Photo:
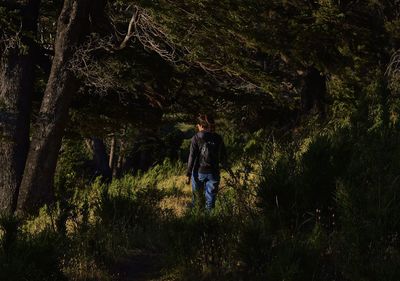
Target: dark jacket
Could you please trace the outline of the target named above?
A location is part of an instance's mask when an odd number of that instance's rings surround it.
[[[225,168],[227,163],[227,158],[225,145],[222,138],[219,134],[212,132],[205,131],[201,131],[192,137],[191,141],[189,158],[188,163],[187,175],[189,176],[193,173],[212,173],[219,174],[220,164]],[[200,158],[201,151],[202,145],[206,142],[212,142],[215,146],[217,155],[214,155],[217,157],[213,157],[213,162],[211,165],[207,165],[202,162]]]

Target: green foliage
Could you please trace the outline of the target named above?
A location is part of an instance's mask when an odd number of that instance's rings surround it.
[[[238,229],[235,220],[225,214],[216,215],[196,211],[189,212],[182,218],[176,219],[166,226],[166,237],[168,242],[167,247],[168,259],[170,263],[181,268],[182,279],[200,278],[204,280],[212,280],[216,278],[227,278],[234,273],[236,260],[234,257],[234,251],[237,240],[237,233]]]
[[[343,266],[350,278],[383,278],[387,280],[395,280],[400,274],[393,265],[399,262],[398,252],[392,250],[399,241],[395,237],[400,229],[397,216],[400,206],[395,198],[399,196],[399,186],[397,182],[399,151],[397,147],[398,137],[398,131],[388,132],[374,132],[365,137],[358,139],[358,143],[354,145],[354,151],[347,172],[340,184],[337,192],[340,223],[343,228],[339,235],[339,241],[343,243],[342,247],[348,247],[352,249],[352,256],[347,258],[350,264]],[[351,270],[349,265],[353,264]]]
[[[400,190],[397,182],[398,168],[398,133],[395,129],[389,130],[382,128],[359,131],[341,130],[324,135],[313,135],[305,148],[283,149],[276,151],[270,150],[269,155],[279,155],[265,161],[263,169],[259,192],[260,199],[259,206],[263,208],[266,216],[274,227],[287,231],[296,237],[311,235],[314,228],[319,226],[321,231],[330,237],[327,244],[318,249],[320,254],[334,250],[327,256],[336,261],[335,266],[344,277],[350,280],[376,280],[374,279],[396,280],[399,274],[394,265],[399,261],[398,252],[394,250],[398,242],[396,236],[399,230],[398,218],[399,206],[396,199]],[[347,263],[340,263],[344,259]]]
[[[83,179],[89,176],[85,173],[88,173],[87,163],[90,158],[89,152],[85,146],[83,141],[79,140],[65,140],[62,147],[58,162],[57,163],[57,168],[55,176],[55,184],[59,189],[73,188],[76,183],[79,179]]]
[[[257,148],[250,145],[256,152],[263,148],[261,166],[235,167],[233,174],[225,174],[227,185],[220,192],[215,210],[209,214],[197,209],[187,211],[181,216],[177,216],[167,209],[161,208],[160,201],[175,194],[169,192],[176,184],[164,184],[168,179],[183,172],[182,166],[169,161],[135,177],[128,175],[107,185],[97,181],[83,189],[77,188],[69,203],[74,207],[69,212],[67,234],[60,236],[47,228],[34,234],[20,233],[14,245],[20,243],[26,247],[27,241],[42,241],[29,244],[33,252],[46,252],[48,259],[44,264],[34,262],[28,251],[21,255],[15,245],[11,252],[15,259],[14,265],[6,264],[9,271],[22,261],[32,265],[26,268],[40,276],[44,272],[54,272],[54,278],[64,278],[63,274],[74,280],[108,280],[107,268],[132,253],[134,249],[162,253],[158,257],[165,268],[165,273],[174,275],[174,280],[213,280],[217,279],[238,280],[397,280],[399,273],[396,265],[399,261],[398,242],[397,234],[399,230],[398,217],[400,206],[397,202],[398,194],[398,160],[400,151],[397,146],[399,136],[395,129],[353,130],[348,128],[304,135],[290,145],[271,140]],[[261,137],[260,132],[249,139]]]
[[[173,1],[134,1],[143,7],[149,23],[141,32],[149,31],[153,49],[138,40],[133,40],[126,49],[113,52],[97,49],[99,44],[108,44],[107,39],[92,35],[81,49],[76,51],[74,73],[83,81],[86,94],[76,96],[68,131],[76,140],[65,140],[61,151],[55,179],[56,205],[43,209],[37,218],[22,222],[13,218],[1,218],[0,280],[112,280],[108,268],[138,249],[158,254],[167,273],[173,273],[176,280],[399,280],[400,249],[400,224],[399,183],[400,157],[398,123],[399,110],[398,85],[386,76],[387,65],[400,40],[398,1],[295,1],[287,0],[215,1],[205,0]],[[219,114],[218,124],[226,142],[233,169],[225,174],[215,210],[205,214],[202,209],[186,210],[178,214],[162,204],[169,200],[185,197],[184,164],[174,160],[178,150],[185,161],[192,129],[184,123],[204,108]],[[128,174],[107,184],[90,177],[89,154],[81,138],[110,133],[126,142],[121,155],[137,150],[149,152],[153,165],[146,171],[139,171],[135,176]],[[326,116],[322,118],[301,112],[304,95],[304,72],[310,65],[327,76]],[[131,14],[132,0],[119,0],[109,4],[118,33],[125,32]],[[18,32],[0,8],[0,25],[8,35]],[[44,29],[44,42],[50,41],[56,25],[41,23]],[[46,2],[45,15],[54,18],[53,6]],[[161,48],[173,57],[162,57],[153,46]]]
[[[29,233],[21,232],[19,228],[21,222],[14,217],[8,218],[3,217],[0,222],[0,227],[4,234],[1,239],[2,247],[0,250],[0,279],[13,281],[26,280],[51,280],[58,281],[67,280],[61,269],[59,262],[62,257],[63,247],[60,237],[49,229],[46,230],[36,235],[30,235]]]
[[[155,165],[148,170],[144,172],[140,170],[137,176],[127,175],[119,179],[113,181],[110,186],[110,192],[117,194],[129,194],[132,190],[133,187],[142,188],[152,188],[159,187],[161,188],[170,187],[177,184],[173,182],[173,177],[180,174],[184,174],[185,167],[183,163],[179,161],[173,162],[169,158],[165,158],[163,162],[159,164]],[[161,186],[164,184],[169,184],[169,186]],[[172,182],[168,181],[172,179]]]

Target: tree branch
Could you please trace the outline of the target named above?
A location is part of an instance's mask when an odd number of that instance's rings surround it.
[[[119,44],[118,49],[122,49],[125,48],[130,39],[134,36],[134,33],[132,31],[133,27],[134,27],[137,16],[136,12],[135,14],[134,12],[128,26],[128,30],[122,42]]]

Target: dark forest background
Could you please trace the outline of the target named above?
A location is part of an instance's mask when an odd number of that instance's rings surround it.
[[[400,99],[400,1],[280,0],[222,0],[218,1],[122,0],[0,0],[0,280],[279,280],[396,281],[400,279]],[[198,112],[216,116],[217,129],[227,144],[230,169],[223,172],[216,208],[210,213],[185,207],[191,199],[191,187],[185,184],[185,163]]]

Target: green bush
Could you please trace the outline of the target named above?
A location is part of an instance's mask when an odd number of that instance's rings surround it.
[[[362,128],[357,130],[351,129],[344,129],[311,136],[306,146],[288,147],[267,146],[269,158],[264,160],[259,185],[259,206],[265,219],[271,224],[273,231],[277,229],[292,236],[294,240],[303,245],[317,226],[324,235],[328,237],[327,242],[316,248],[317,254],[312,259],[321,261],[321,272],[314,276],[340,276],[344,279],[353,280],[398,280],[400,273],[395,265],[399,263],[398,236],[400,229],[399,221],[400,205],[397,199],[400,191],[398,180],[398,172],[400,168],[400,150],[398,146],[399,135],[396,129],[382,129],[366,130]],[[255,259],[251,262],[257,265],[257,257],[263,257],[265,253],[261,251],[250,255]],[[272,268],[274,263],[270,263],[268,267],[262,270],[265,274]],[[299,260],[304,260],[301,252],[296,254]],[[304,253],[313,253],[306,246]],[[277,234],[274,239],[285,241]],[[244,248],[252,249],[251,243]],[[293,280],[302,280],[298,276]],[[268,250],[268,243],[264,248]],[[281,252],[285,252],[284,247]]]
[[[187,213],[184,217],[171,221],[166,225],[167,233],[167,253],[168,263],[176,267],[181,268],[182,280],[205,280],[226,279],[230,276],[235,273],[236,261],[235,252],[238,236],[238,231],[237,224],[233,218],[225,214],[209,214],[202,211],[195,210]]]
[[[14,281],[27,280],[32,281],[41,280],[56,281],[67,280],[62,270],[60,263],[63,257],[64,243],[57,234],[50,230],[46,230],[36,235],[32,235],[23,232],[15,228],[12,231],[17,231],[16,237],[12,241],[3,236],[2,242],[3,246],[0,252],[0,280]],[[10,224],[6,225],[3,219],[0,226],[7,232],[11,229],[5,230]]]

